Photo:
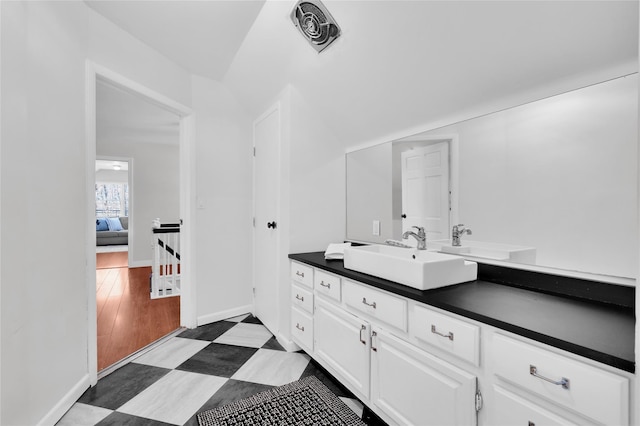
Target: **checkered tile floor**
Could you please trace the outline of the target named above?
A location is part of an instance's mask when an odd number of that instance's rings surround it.
[[[268,389],[288,383],[310,375],[315,375],[332,391],[369,424],[381,424],[365,407],[356,399],[342,386],[304,353],[292,353],[284,351],[270,332],[254,317],[248,314],[185,331],[98,381],[95,387],[88,389],[60,421],[58,425],[197,425],[196,413],[223,405]]]

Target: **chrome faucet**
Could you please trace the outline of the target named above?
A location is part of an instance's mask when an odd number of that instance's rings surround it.
[[[412,231],[407,231],[403,233],[402,238],[406,240],[409,236],[413,236],[417,241],[417,250],[426,250],[426,235],[425,231],[423,227],[414,226],[411,228],[416,228],[418,232],[416,233]]]
[[[464,228],[464,224],[457,224],[459,225],[454,225],[452,231],[452,246],[456,246],[457,247],[461,245],[461,242],[460,237],[464,234],[471,235],[472,233],[471,229]]]

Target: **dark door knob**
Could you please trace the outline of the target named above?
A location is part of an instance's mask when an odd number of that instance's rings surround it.
[[[401,217],[404,219],[406,219],[407,215],[406,217],[406,214],[402,214]]]
[[[268,228],[276,229],[277,225],[275,221],[271,221],[273,222],[268,222],[267,225]]]

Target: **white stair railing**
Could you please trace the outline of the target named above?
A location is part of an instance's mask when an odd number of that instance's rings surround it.
[[[154,257],[152,269],[150,297],[153,299],[180,295],[180,223],[172,223],[160,224],[158,220],[155,220],[152,227]]]

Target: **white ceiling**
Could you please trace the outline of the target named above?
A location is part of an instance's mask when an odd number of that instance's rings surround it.
[[[99,144],[119,143],[147,143],[179,145],[179,117],[175,114],[165,110],[139,96],[134,95],[121,89],[98,80],[96,86],[96,137]]]
[[[307,45],[288,18],[294,1],[267,1],[225,77],[224,82],[255,117],[267,109],[277,94],[290,83],[320,119],[349,147],[392,137],[408,136],[410,130],[422,131],[441,121],[488,112],[575,88],[575,84],[591,84],[618,72],[638,72],[638,1],[519,1],[452,1],[413,0],[323,1],[342,29],[342,36],[319,55]]]
[[[296,0],[244,1],[203,0],[199,1],[87,1],[90,7],[191,72],[222,82],[229,88],[253,118],[262,113],[286,85],[291,84],[319,117],[348,147],[392,136],[408,136],[407,129],[426,130],[421,126],[495,107],[500,108],[573,88],[578,84],[591,84],[621,72],[638,72],[638,1],[593,0],[549,1],[472,1],[322,0],[343,30],[341,37],[319,55],[308,45],[288,18]]]
[[[194,74],[200,75],[216,80],[222,79],[251,26],[261,10],[265,0],[244,0],[156,1],[84,0],[87,5],[123,29]]]
[[[128,172],[128,162],[124,161],[104,160],[96,160],[95,165],[95,171],[97,172],[101,170],[110,171],[117,171]],[[119,167],[119,169],[113,168],[115,167]]]

